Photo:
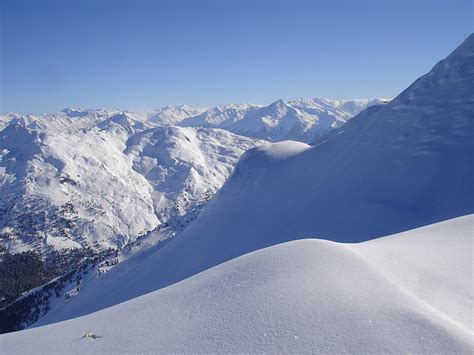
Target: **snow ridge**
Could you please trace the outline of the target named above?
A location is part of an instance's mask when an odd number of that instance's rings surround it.
[[[468,319],[472,294],[472,281],[465,283],[464,273],[458,274],[457,269],[470,268],[470,230],[474,217],[468,216],[392,236],[358,244],[343,244],[315,239],[298,240],[259,250],[224,263],[181,282],[108,309],[69,321],[1,336],[2,346],[6,353],[46,353],[57,352],[80,353],[177,352],[181,353],[238,352],[295,352],[299,353],[386,352],[392,353],[409,352],[469,352],[472,347],[472,323]],[[422,297],[431,297],[434,289],[440,290],[443,296],[432,299],[461,307],[456,309],[445,308],[442,314]],[[409,279],[424,279],[425,269],[432,273],[428,284],[417,285]],[[439,266],[437,255],[448,256],[445,265]],[[95,334],[98,340],[81,339],[85,334]],[[407,275],[409,280],[401,279],[396,275]],[[458,318],[463,312],[466,317],[463,322]],[[429,254],[424,251],[428,240]],[[461,288],[452,288],[453,281]],[[409,262],[401,267],[400,260]],[[461,297],[463,302],[451,302]],[[406,250],[412,251],[408,256]]]

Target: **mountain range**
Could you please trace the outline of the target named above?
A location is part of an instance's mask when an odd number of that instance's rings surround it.
[[[364,103],[315,100],[278,101],[267,106],[239,105],[212,109],[181,120],[173,127],[152,128],[143,116],[121,113],[96,123],[93,128],[79,127],[77,132],[96,131],[99,139],[110,131],[119,147],[134,171],[148,182],[150,205],[159,207],[169,182],[160,179],[161,165],[150,163],[150,158],[169,166],[170,153],[163,158],[161,146],[186,146],[203,132],[228,135],[231,146],[238,136],[248,145],[235,154],[233,172],[230,166],[215,195],[190,222],[165,243],[150,243],[99,277],[91,278],[67,300],[61,299],[28,330],[0,337],[7,352],[38,351],[107,352],[148,351],[177,352],[351,352],[471,352],[472,344],[472,231],[474,207],[473,170],[474,54],[474,35],[470,35],[459,47],[390,102],[365,108],[348,122],[334,113],[339,110],[354,115]],[[27,148],[11,155],[11,143],[3,149],[9,165],[4,166],[18,176],[28,176],[29,167],[21,163],[39,155],[35,144],[21,144]],[[43,142],[48,136],[35,135],[35,120],[6,126],[3,142],[14,134],[24,141]],[[147,215],[144,208],[130,222],[144,221]],[[222,146],[209,154],[221,163]],[[156,214],[147,223],[159,225],[165,220]],[[199,169],[199,159],[194,158],[190,176]],[[179,141],[161,134],[178,131]],[[35,176],[48,176],[43,165]],[[202,181],[212,181],[213,172],[203,177]],[[198,177],[189,190],[201,185]],[[7,174],[8,187],[16,182]],[[64,177],[78,184],[71,173]],[[123,198],[129,203],[128,191]]]
[[[161,242],[176,235],[195,219],[204,205],[223,184],[244,151],[267,142],[256,138],[259,132],[248,130],[249,136],[222,129],[226,124],[213,125],[206,122],[217,122],[220,118],[219,113],[225,112],[229,120],[238,123],[266,121],[265,113],[273,113],[273,120],[285,122],[288,118],[288,110],[274,111],[275,107],[290,105],[280,100],[266,107],[249,105],[230,105],[225,108],[197,109],[184,106],[170,106],[144,113],[105,109],[81,109],[67,108],[55,114],[33,115],[8,114],[1,117],[0,148],[0,252],[5,260],[0,292],[0,306],[12,305],[21,293],[82,268],[105,263],[115,264],[125,259],[146,241],[147,245]],[[363,107],[376,103],[381,100],[330,101],[314,99],[299,103],[298,113],[305,107],[311,111],[315,101],[328,102],[325,107],[311,113],[314,122],[322,112],[335,112],[334,119],[346,120]],[[209,119],[201,125],[188,125],[204,115]],[[39,309],[50,309],[52,300],[43,305]],[[61,294],[62,286],[55,285],[56,293]],[[17,316],[10,322],[19,327]],[[109,268],[96,270],[100,275]],[[347,105],[347,112],[337,107]],[[22,295],[19,300],[26,302]]]

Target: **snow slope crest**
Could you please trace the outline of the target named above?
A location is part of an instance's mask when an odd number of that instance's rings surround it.
[[[299,154],[305,151],[311,147],[310,145],[304,143],[293,141],[282,141],[277,143],[269,144],[264,144],[258,147],[254,148],[255,151],[261,152],[265,154],[268,158],[272,160],[276,160],[287,159],[291,157]],[[250,150],[247,154],[251,154]]]
[[[344,353],[348,352],[367,353],[469,353],[473,346],[471,313],[472,279],[465,277],[472,264],[471,248],[473,216],[468,216],[359,244],[342,244],[316,239],[307,239],[280,244],[241,256],[171,286],[96,313],[57,324],[0,336],[3,352],[8,353],[135,353],[139,352],[186,353],[253,353],[257,352],[286,353]],[[97,336],[97,340],[82,339],[91,332]]]

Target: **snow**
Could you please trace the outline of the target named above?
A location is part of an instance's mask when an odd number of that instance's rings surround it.
[[[143,112],[124,111],[116,109],[88,109],[66,108],[56,114],[30,115],[22,115],[11,113],[0,115],[0,130],[10,124],[17,124],[25,127],[45,129],[58,132],[71,131],[76,131],[80,129],[89,129],[96,126],[105,128],[114,122],[125,127],[144,129],[160,126],[172,126],[177,125],[185,127],[220,128],[238,134],[271,141],[277,141],[290,139],[310,143],[332,129],[339,127],[365,108],[386,103],[388,99],[372,99],[336,100],[319,98],[307,99],[301,99],[286,102],[281,99],[267,105],[243,104],[232,104],[208,108],[195,108],[184,105],[178,106],[167,106],[154,110]]]
[[[280,244],[241,256],[173,285],[102,311],[64,322],[0,336],[0,343],[4,354],[32,353],[39,354],[66,353],[325,353],[469,353],[473,347],[472,334],[471,303],[473,296],[473,281],[467,275],[472,265],[472,228],[474,217],[468,216],[359,244],[345,244],[316,239],[306,239]]]
[[[152,198],[155,210],[159,212],[159,220],[166,220],[176,212],[181,215],[185,214],[188,206],[198,203],[206,196],[211,197],[224,182],[232,171],[234,166],[245,150],[266,142],[236,135],[220,129],[196,128],[171,126],[145,130],[129,138],[126,143],[126,148],[124,152],[132,162],[133,169],[142,175],[153,188]]]
[[[165,245],[154,243],[83,286],[79,294],[55,307],[30,330],[0,336],[0,342],[5,353],[51,353],[182,352],[357,353],[410,352],[414,353],[472,352],[473,246],[474,205],[472,164],[474,148],[472,123],[474,108],[474,34],[457,49],[388,104],[371,106],[340,128],[318,138],[312,148],[304,143],[285,141],[249,149],[241,158],[234,171],[193,223]],[[64,184],[53,179],[64,166],[60,158],[69,152],[54,153],[57,148],[47,134],[71,135],[91,134],[74,144],[84,144],[88,156],[80,158],[88,171],[105,170],[104,174],[117,175],[118,182],[104,177],[98,188],[112,186],[113,193],[105,199],[111,206],[104,218],[114,218],[113,204],[128,203],[129,191],[122,191],[123,181],[143,182],[148,189],[140,208],[180,210],[189,200],[206,193],[203,184],[222,181],[244,149],[230,153],[229,148],[257,146],[262,143],[214,128],[153,126],[144,115],[117,112],[112,115],[94,112],[98,124],[63,118],[72,111],[65,112],[57,125],[28,117],[21,124],[9,126],[2,131],[2,163],[6,176],[2,180],[6,186],[33,176],[26,188],[43,193],[50,186],[82,186],[66,179]],[[358,110],[360,106],[344,101],[312,100],[310,105],[299,100],[290,104],[280,100],[270,105],[251,108],[235,120],[223,109],[215,110],[225,114],[213,121],[207,116],[202,120],[218,127],[228,120],[243,133],[272,140],[296,136],[304,142],[317,124],[338,128],[347,116],[331,111],[323,119],[314,113],[330,104],[337,112]],[[117,159],[101,161],[104,150],[99,140],[105,140],[104,146],[117,151]],[[147,217],[138,207],[130,221],[127,228]],[[24,144],[20,150],[10,135],[14,131]],[[159,224],[164,215],[153,214]]]
[[[157,110],[151,112],[147,114],[147,120],[153,123],[163,125],[174,125],[179,122],[187,118],[195,116],[200,114],[206,110],[203,108],[195,108],[184,105],[178,106],[166,106]]]
[[[169,106],[146,112],[125,111],[117,109],[94,109],[66,108],[55,114],[28,115],[10,114],[0,116],[0,175],[0,222],[0,229],[9,231],[0,235],[0,244],[11,254],[35,250],[47,263],[54,250],[66,255],[84,255],[73,262],[82,263],[99,254],[114,263],[113,267],[89,267],[90,275],[82,276],[81,290],[103,273],[115,267],[115,261],[122,262],[136,254],[146,252],[146,247],[161,248],[166,240],[175,236],[195,220],[203,207],[228,178],[244,151],[267,142],[251,137],[241,136],[222,129],[238,121],[251,111],[267,114],[263,119],[291,128],[291,120],[283,119],[285,110],[296,111],[281,100],[260,111],[265,106],[237,104],[208,109],[194,108],[186,106]],[[286,142],[283,150],[273,147],[262,148],[266,156],[273,155],[274,159],[288,157],[307,148],[304,144]],[[67,307],[69,302],[60,297],[49,301],[49,309]],[[175,126],[183,120],[196,127]]]
[[[153,230],[176,215],[183,216],[204,200],[209,198],[225,181],[243,152],[264,142],[240,136],[218,129],[209,129],[159,126],[148,128],[138,125],[139,121],[130,114],[121,112],[109,115],[98,123],[92,118],[89,123],[76,126],[67,120],[60,123],[46,120],[35,127],[11,124],[0,132],[0,192],[3,197],[0,206],[9,212],[0,217],[0,227],[8,227],[14,230],[10,234],[22,236],[34,233],[38,228],[41,235],[25,244],[17,239],[8,238],[2,242],[11,253],[23,251],[28,244],[32,249],[35,243],[47,248],[64,249],[70,247],[93,245],[99,248],[122,247],[139,236]],[[45,226],[44,218],[51,219],[70,220],[71,226]],[[77,110],[67,109],[62,112],[68,115],[74,114],[74,119],[86,119]],[[40,206],[47,211],[47,217],[32,217],[41,212]],[[39,223],[31,225],[31,221],[37,218]]]
[[[191,127],[213,127],[226,129],[234,123],[242,119],[249,110],[259,107],[260,106],[245,104],[229,104],[231,105],[213,107],[205,111],[198,115],[186,118],[180,122],[180,125]]]
[[[361,242],[473,213],[472,166],[465,163],[473,160],[474,142],[472,135],[472,116],[474,101],[471,84],[474,79],[473,61],[469,55],[459,60],[456,50],[443,65],[449,68],[451,80],[435,80],[438,76],[445,77],[444,71],[438,71],[439,63],[434,73],[423,77],[391,102],[383,106],[371,107],[347,123],[342,129],[329,134],[314,147],[309,148],[301,143],[284,142],[247,151],[229,179],[206,206],[195,221],[173,240],[162,248],[152,247],[147,251],[147,257],[123,263],[89,287],[84,287],[80,295],[63,307],[54,310],[37,324],[42,325],[83,315],[117,304],[173,284],[226,261],[257,250],[293,240],[314,237],[340,242]],[[446,100],[430,101],[433,90],[459,93],[455,101],[448,96]],[[412,95],[412,87],[416,87],[416,96]],[[468,46],[473,36],[463,46]],[[426,85],[427,94],[422,93]]]
[[[277,143],[269,144],[264,144],[256,148],[255,150],[263,153],[272,160],[286,159],[301,153],[310,148],[310,146],[304,143],[292,141],[282,141]]]
[[[302,118],[308,124],[325,121],[318,112],[341,106],[341,102],[321,99],[301,100],[296,103],[297,109],[280,100],[267,106],[236,104],[209,109],[193,108],[186,106],[168,106],[147,112],[135,112],[112,109],[92,109],[66,108],[56,114],[28,115],[8,114],[1,116],[0,147],[0,191],[3,197],[0,207],[9,212],[0,217],[0,227],[9,227],[15,229],[3,243],[9,252],[14,253],[33,248],[44,250],[51,248],[61,250],[80,246],[98,249],[119,248],[166,223],[175,216],[184,216],[208,200],[228,177],[243,151],[266,142],[251,137],[261,135],[273,140],[287,135]],[[376,102],[369,100],[357,100],[352,103],[361,108]],[[352,116],[339,110],[336,118],[342,123]],[[215,128],[220,127],[251,136],[247,138]],[[279,148],[261,148],[276,153]],[[254,125],[262,134],[247,128]],[[172,126],[178,123],[194,127]],[[292,137],[307,139],[295,133]],[[284,143],[296,147],[298,143]],[[326,128],[331,129],[331,119]]]
[[[182,120],[178,125],[193,127],[219,127],[238,134],[273,141],[278,141],[290,139],[309,143],[331,130],[340,126],[362,110],[367,107],[387,102],[382,99],[334,100],[314,98],[316,99],[300,99],[287,102],[280,99],[266,106],[249,105],[245,104],[217,107],[207,110],[199,115]]]

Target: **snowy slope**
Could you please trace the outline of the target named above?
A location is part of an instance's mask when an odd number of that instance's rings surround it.
[[[221,129],[197,128],[170,126],[145,130],[130,137],[126,143],[125,155],[132,161],[132,168],[146,179],[152,188],[152,196],[155,211],[161,221],[168,221],[174,214],[182,215],[186,213],[189,207],[211,197],[222,185],[232,171],[236,163],[244,151],[265,142],[245,137],[236,135]]]
[[[176,214],[185,215],[188,207],[210,197],[222,184],[231,172],[235,163],[243,152],[261,142],[220,130],[187,128],[158,127],[137,131],[135,122],[122,112],[87,130],[63,131],[25,127],[20,125],[10,125],[0,132],[0,192],[2,196],[1,208],[5,212],[0,215],[0,228],[8,228],[8,237],[2,240],[8,251],[14,252],[31,248],[33,243],[41,243],[56,247],[80,247],[85,243],[91,245],[97,243],[103,247],[121,247],[138,236],[150,231]],[[44,225],[44,220],[59,220],[50,228]],[[31,241],[31,235],[25,228],[37,234],[37,240]],[[39,219],[36,225],[30,220]]]
[[[48,311],[64,303],[88,283],[140,250],[174,236],[195,219],[204,205],[221,186],[230,174],[241,155],[247,150],[265,142],[218,129],[163,126],[150,124],[145,117],[134,113],[105,111],[101,113],[68,109],[52,117],[42,116],[15,117],[0,133],[0,259],[2,270],[8,270],[0,282],[0,318],[8,319],[0,328],[1,332],[16,329],[35,321]],[[38,275],[33,283],[18,286],[16,272],[25,275]],[[55,279],[53,285],[21,295],[25,291]],[[26,257],[32,261],[19,270],[14,261]]]
[[[243,156],[231,177],[194,222],[180,235],[162,249],[150,250],[147,258],[120,265],[64,307],[53,312],[38,324],[45,324],[89,313],[172,284],[228,260],[253,251],[287,241],[315,236],[320,238],[342,242],[358,242],[473,213],[472,165],[474,148],[472,124],[474,105],[472,86],[474,79],[474,36],[470,36],[459,48],[391,102],[381,107],[371,107],[353,119],[342,128],[328,135],[316,146],[310,147],[302,143],[282,142],[250,150]]]
[[[94,314],[57,324],[0,336],[1,351],[6,354],[29,353],[42,354],[65,353],[316,353],[469,353],[472,349],[472,316],[473,281],[469,274],[472,264],[472,228],[474,217],[469,216],[360,244],[342,244],[316,239],[308,239],[285,243],[248,254],[225,263],[171,286]],[[81,338],[89,332],[98,338]]]
[[[309,143],[331,130],[340,126],[365,108],[387,102],[382,99],[339,100],[321,99],[299,99],[287,102],[279,100],[266,106],[244,105],[232,105],[221,107],[216,107],[205,111],[199,115],[182,120],[178,125],[194,127],[218,127],[239,134],[271,141],[277,141],[291,139]]]

